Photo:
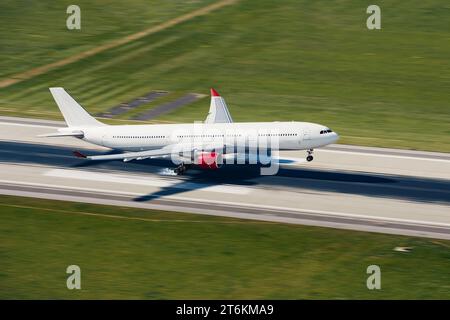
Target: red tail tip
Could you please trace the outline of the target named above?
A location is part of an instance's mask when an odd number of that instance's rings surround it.
[[[220,96],[218,92],[213,88],[210,89],[211,93],[212,98],[213,97]]]
[[[76,157],[81,158],[85,158],[87,157],[83,154],[77,151],[73,151],[73,153]]]

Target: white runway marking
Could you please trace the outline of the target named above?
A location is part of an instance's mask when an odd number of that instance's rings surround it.
[[[377,157],[388,158],[397,159],[416,160],[423,161],[442,162],[449,163],[450,161],[450,160],[440,159],[436,159],[412,156],[403,156],[373,153],[357,152],[338,150],[318,149],[320,153],[324,152],[325,153],[340,153],[357,155]]]
[[[0,125],[14,126],[29,127],[45,128],[48,129],[58,129],[59,127],[47,125],[28,124],[24,123],[18,123],[4,122],[0,122]]]
[[[450,223],[438,222],[434,222],[421,220],[411,219],[393,218],[381,216],[364,214],[359,214],[335,211],[320,210],[266,205],[258,204],[259,205],[253,204],[229,201],[222,201],[176,196],[171,195],[164,198],[189,202],[199,202],[223,205],[235,206],[258,209],[258,208],[275,210],[281,212],[286,212],[286,211],[312,214],[320,216],[333,216],[360,219],[364,219],[383,222],[384,221],[395,222],[412,225],[445,227],[450,227]],[[43,183],[20,182],[0,179],[0,183],[18,184],[22,185],[46,187],[56,189],[86,191],[90,191],[94,193],[118,195],[139,196],[143,196],[143,194],[141,193],[125,191],[120,191],[97,188],[81,187],[75,187],[64,185],[49,184]],[[234,217],[231,211],[229,216]],[[241,216],[237,215],[235,217],[239,218]],[[3,192],[3,194],[7,194],[7,192]]]
[[[236,194],[247,194],[251,192],[250,188],[233,186],[219,185],[212,185],[188,182],[181,180],[172,181],[155,177],[155,176],[144,178],[135,177],[103,173],[99,173],[87,171],[79,170],[53,169],[43,174],[46,176],[90,181],[103,182],[149,186],[163,188],[176,188],[188,190],[198,190],[223,193]]]

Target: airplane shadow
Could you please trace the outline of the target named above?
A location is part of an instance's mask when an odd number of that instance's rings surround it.
[[[172,178],[178,182],[168,187],[163,187],[159,191],[135,198],[135,201],[150,201],[164,196],[180,194],[192,189],[199,190],[212,186],[222,185],[274,189],[287,189],[294,192],[331,192],[367,196],[381,198],[389,198],[420,202],[428,202],[450,204],[450,180],[369,173],[340,171],[341,172],[301,167],[281,167],[276,176],[260,176],[260,166],[252,165],[226,165],[219,170],[188,170],[186,174],[182,176],[167,177]],[[40,145],[25,143],[0,141],[0,161],[6,163],[12,163],[50,165],[66,168],[88,169],[94,171],[111,170],[120,173],[127,172],[144,175],[148,173],[161,175],[165,168],[174,168],[170,160],[149,160],[133,161],[125,163],[121,161],[89,161],[72,156],[72,149],[67,147]],[[101,154],[90,150],[78,150],[87,154]]]

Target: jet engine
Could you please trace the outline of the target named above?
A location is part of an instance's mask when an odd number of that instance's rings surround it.
[[[222,155],[216,152],[203,152],[197,155],[197,161],[196,163],[200,168],[205,169],[215,170],[220,168],[223,164],[223,160]]]

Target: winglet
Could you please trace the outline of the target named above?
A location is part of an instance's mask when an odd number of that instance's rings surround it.
[[[214,88],[210,88],[211,95],[210,108],[207,116],[204,122],[207,123],[232,123],[233,121],[229,112],[225,101]]]
[[[81,158],[87,158],[87,156],[83,154],[78,151],[73,151],[73,153],[76,157]]]
[[[220,96],[218,92],[213,88],[210,89],[211,95],[212,97],[216,97]]]

